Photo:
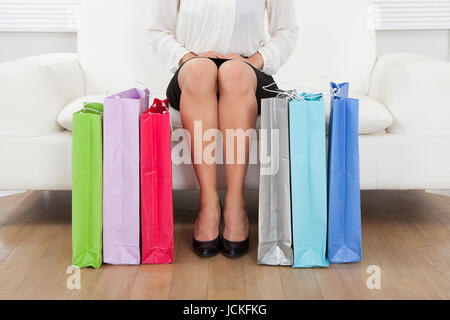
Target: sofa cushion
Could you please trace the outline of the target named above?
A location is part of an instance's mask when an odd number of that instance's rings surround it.
[[[359,99],[359,134],[364,135],[377,133],[385,130],[389,128],[393,123],[393,117],[385,106],[375,99],[362,95],[355,95],[354,98]],[[326,104],[326,116],[327,128],[328,128],[331,110],[329,101]]]
[[[388,107],[395,120],[387,132],[406,135],[430,136],[450,135],[450,104],[448,98],[450,90],[450,62],[440,60],[417,54],[399,53],[391,54],[380,57],[374,69],[371,87],[369,95],[378,100]]]
[[[93,95],[89,96],[78,98],[71,102],[62,109],[57,118],[57,121],[59,125],[68,130],[72,131],[72,119],[73,113],[80,111],[83,107],[85,103],[103,103],[104,99],[105,99],[105,95]]]

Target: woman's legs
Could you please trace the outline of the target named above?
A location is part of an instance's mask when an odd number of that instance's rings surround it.
[[[230,241],[244,241],[248,235],[249,221],[245,210],[244,191],[244,182],[247,171],[249,158],[249,137],[245,137],[245,148],[237,144],[238,138],[231,142],[231,136],[227,139],[227,130],[237,130],[241,129],[245,132],[250,129],[255,129],[258,115],[258,107],[255,95],[257,84],[257,79],[254,70],[247,64],[238,60],[232,60],[224,63],[219,69],[218,73],[219,93],[220,91],[219,109],[219,127],[222,132],[224,140],[224,145],[227,181],[227,192],[224,215],[225,228],[223,236]],[[244,163],[238,161],[239,148],[244,149],[245,153]],[[233,163],[227,163],[232,159]]]
[[[184,64],[178,75],[178,81],[182,92],[180,104],[181,119],[184,128],[189,131],[192,139],[192,151],[191,152],[195,170],[200,187],[199,211],[195,225],[194,238],[199,241],[209,241],[215,239],[219,233],[218,227],[220,223],[220,208],[219,199],[216,186],[216,164],[206,164],[203,160],[203,150],[209,143],[202,142],[202,162],[196,164],[194,160],[195,148],[200,148],[195,145],[194,132],[194,122],[199,121],[202,126],[202,138],[205,131],[209,129],[218,129],[218,113],[217,84],[218,70],[216,64],[209,59],[199,58],[191,60]]]

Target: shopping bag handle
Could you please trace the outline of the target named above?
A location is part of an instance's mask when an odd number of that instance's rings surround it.
[[[271,84],[263,87],[263,89],[269,92],[275,93],[279,94],[277,96],[277,98],[283,97],[286,97],[291,100],[310,101],[319,101],[323,99],[323,93],[312,93],[304,92],[300,94],[298,94],[297,90],[283,91],[285,90],[276,90],[268,89],[272,86],[275,85],[275,82]]]
[[[162,100],[155,98],[153,102],[150,106],[148,110],[145,112],[151,114],[152,109],[157,108],[158,108],[156,101],[157,99],[160,103],[161,101],[162,106],[165,110],[161,113],[158,114],[168,114],[169,116],[170,122],[170,126],[171,136],[172,136],[174,131],[173,126],[172,118],[170,114],[170,103],[169,105],[167,98],[166,100]],[[167,104],[166,102],[167,100]]]
[[[91,111],[95,113],[102,114],[103,114],[103,104],[101,103],[84,102],[83,105],[82,111]],[[93,105],[100,106],[101,104],[101,109],[102,111],[99,110],[94,108]],[[90,107],[91,105],[92,107]]]
[[[143,86],[145,88],[141,91],[145,92],[145,96],[149,98],[151,97],[151,95],[149,91],[148,92],[149,86],[143,81],[137,80],[133,81],[137,84],[139,84]]]
[[[330,85],[330,89],[332,94],[332,98],[337,99],[349,98],[348,97],[348,89],[349,83],[347,82],[341,83],[341,84],[333,82],[331,82]],[[341,92],[343,91],[342,88],[345,88],[346,86],[346,90],[345,92]]]
[[[97,110],[90,108],[88,108],[84,107],[83,110],[86,110],[98,113],[98,114],[102,114],[104,113]]]
[[[287,97],[288,99],[293,100],[299,97],[296,90],[285,91],[285,90],[276,89],[274,90],[269,88],[277,84],[274,82],[268,85],[264,86],[263,85],[263,90],[267,91],[268,92],[275,93],[277,94],[277,98],[283,98]]]
[[[284,81],[277,82],[282,83],[290,86],[296,88],[296,89],[285,91],[287,90],[273,89],[269,89],[278,83],[274,82],[270,84],[263,87],[263,90],[268,91],[266,92],[276,93],[278,97],[286,97],[290,99],[306,100],[303,98],[304,94],[298,94],[299,91],[298,88],[302,88],[302,91],[306,91],[310,94],[322,94],[322,97],[327,96],[333,98],[342,93],[339,86],[337,92],[330,91],[330,93],[325,92],[324,93],[325,89],[320,89],[314,88],[300,84],[293,83]],[[321,74],[320,78],[326,79],[329,83],[334,83],[330,77]],[[316,92],[318,93],[311,93]]]

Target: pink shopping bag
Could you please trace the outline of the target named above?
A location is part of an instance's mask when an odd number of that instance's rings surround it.
[[[173,248],[174,244],[173,223],[172,180],[171,143],[170,116],[168,109],[168,102],[155,99],[155,102],[149,110],[141,115],[141,227],[142,249],[142,264],[166,264],[173,263]]]

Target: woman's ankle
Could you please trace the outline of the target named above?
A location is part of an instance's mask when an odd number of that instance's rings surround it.
[[[211,192],[200,192],[199,202],[198,202],[200,210],[202,209],[218,207],[220,210],[220,199],[218,194],[216,190]]]
[[[219,231],[219,227],[221,215],[219,197],[217,192],[211,192],[209,193],[201,192],[199,199],[199,211],[196,220],[194,230],[194,239],[201,241],[209,241],[214,239],[218,235]]]
[[[241,191],[228,191],[225,200],[225,207],[228,207],[237,210],[242,209],[240,210],[245,210],[246,207],[244,193]]]
[[[248,236],[249,228],[249,222],[247,213],[245,209],[246,208],[244,195],[243,192],[228,192],[227,195],[225,204],[224,219],[225,227],[224,232],[224,236],[227,240],[234,241],[243,241]]]

